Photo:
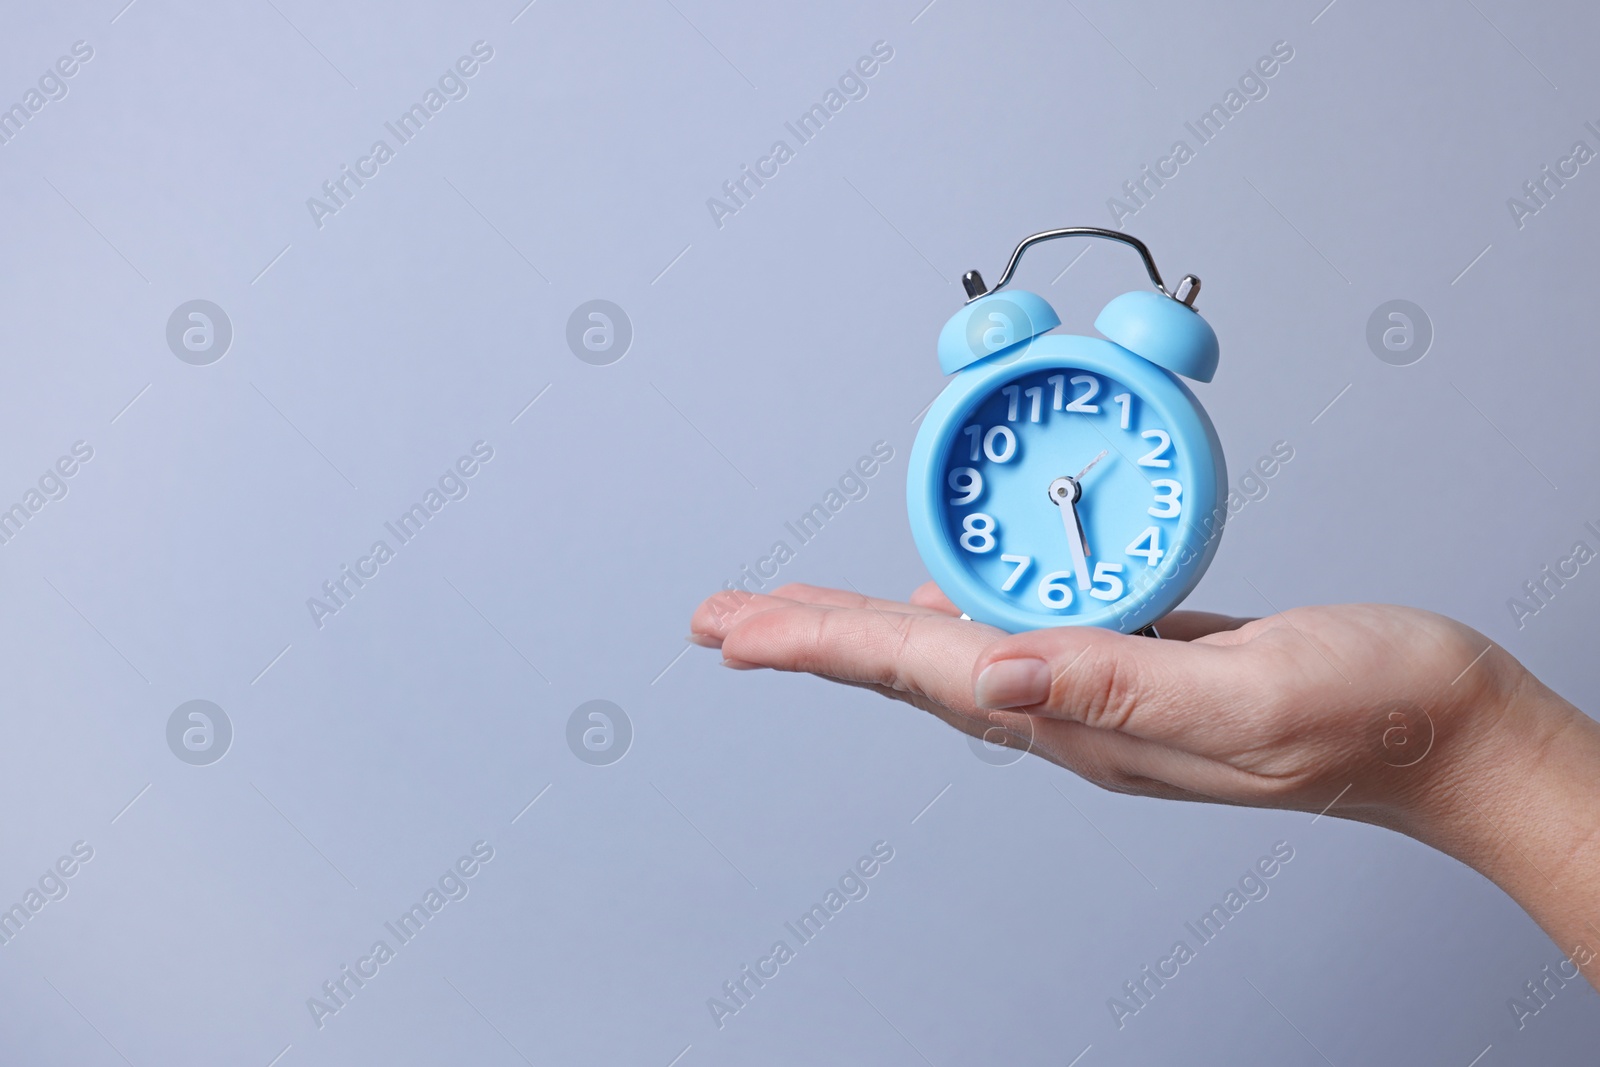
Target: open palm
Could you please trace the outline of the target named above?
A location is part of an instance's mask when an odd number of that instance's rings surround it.
[[[788,585],[769,595],[721,594],[704,602],[692,618],[692,640],[721,649],[729,667],[804,671],[911,703],[971,735],[1033,752],[1109,789],[1152,796],[1321,811],[1337,799],[1338,814],[1405,829],[1406,814],[1468,769],[1451,755],[1479,748],[1473,737],[1506,729],[1504,710],[1521,684],[1538,684],[1506,652],[1472,629],[1431,612],[1385,605],[1308,607],[1253,621],[1197,612],[1175,612],[1160,623],[1159,641],[1090,628],[1064,627],[1014,635],[966,619],[930,582],[904,603],[804,585]]]

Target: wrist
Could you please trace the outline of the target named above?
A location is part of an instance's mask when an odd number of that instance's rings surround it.
[[[1592,721],[1528,674],[1505,690],[1504,695],[1455,718],[1448,731],[1441,729],[1432,757],[1421,765],[1400,819],[1404,831],[1480,870],[1497,866],[1518,830],[1530,828],[1559,813],[1563,822],[1586,787],[1572,780],[1583,763],[1600,757],[1591,733]]]
[[[1497,701],[1473,714],[1471,726],[1459,732],[1453,751],[1444,753],[1396,828],[1456,858],[1490,879],[1523,906],[1565,950],[1579,944],[1600,947],[1600,914],[1591,915],[1594,889],[1586,886],[1600,862],[1600,725],[1525,672],[1503,703]]]

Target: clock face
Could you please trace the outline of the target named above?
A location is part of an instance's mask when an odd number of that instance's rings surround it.
[[[1013,630],[1056,625],[1095,625],[1128,631],[1148,624],[1182,598],[1198,579],[1214,548],[1222,517],[1215,507],[1220,465],[1209,423],[1186,388],[1150,365],[1123,367],[1104,359],[1041,359],[1037,352],[1011,367],[980,368],[981,380],[943,412],[927,461],[925,497],[935,550],[919,541],[940,585],[970,616]],[[1115,350],[1125,362],[1134,358],[1104,342],[1065,337]]]

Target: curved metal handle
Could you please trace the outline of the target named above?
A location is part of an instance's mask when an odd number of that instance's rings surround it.
[[[1192,308],[1200,289],[1200,279],[1193,275],[1185,275],[1174,292],[1168,290],[1146,245],[1136,238],[1118,231],[1092,227],[1069,227],[1040,232],[1027,237],[1016,247],[998,282],[991,288],[987,287],[977,270],[968,271],[963,277],[963,284],[968,296],[968,303],[990,292],[998,291],[1010,282],[1024,252],[1033,245],[1057,238],[1082,236],[1106,239],[1129,245],[1138,253],[1153,284],[1161,294]]]

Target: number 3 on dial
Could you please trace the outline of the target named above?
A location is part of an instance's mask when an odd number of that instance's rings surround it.
[[[1176,518],[1182,513],[1182,498],[1183,487],[1180,482],[1172,479],[1154,479],[1150,483],[1156,494],[1154,503],[1148,510],[1148,514],[1161,518]]]

